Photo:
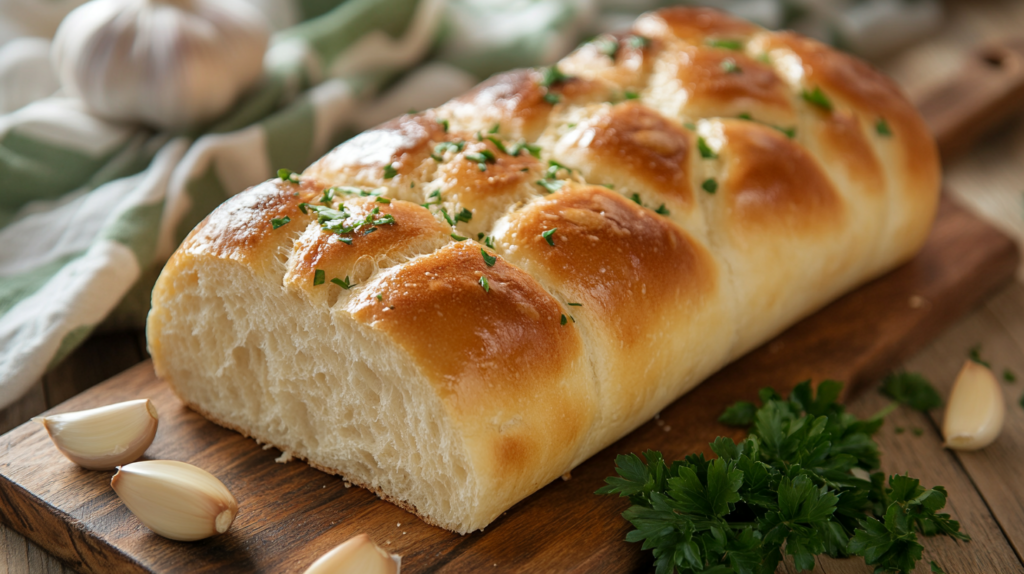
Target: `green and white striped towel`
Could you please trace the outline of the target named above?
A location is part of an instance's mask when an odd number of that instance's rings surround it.
[[[567,52],[583,35],[633,19],[638,12],[663,3],[583,0],[256,0],[278,29],[265,59],[266,80],[212,127],[199,134],[173,135],[96,118],[73,99],[45,96],[56,86],[46,60],[45,39],[17,37],[19,20],[25,35],[51,35],[61,16],[81,1],[0,0],[0,94],[0,112],[18,108],[0,117],[0,409],[13,402],[97,328],[142,327],[149,304],[149,294],[159,270],[181,240],[211,210],[233,194],[266,179],[282,167],[301,170],[346,136],[407,111],[439,104],[497,70],[551,62]],[[719,3],[770,26],[784,24],[781,0],[730,0]],[[933,0],[872,0],[884,4],[939,5]]]

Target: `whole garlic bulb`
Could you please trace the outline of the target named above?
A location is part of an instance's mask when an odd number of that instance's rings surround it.
[[[59,79],[68,95],[82,99],[93,112],[109,119],[135,121],[165,129],[180,130],[212,120],[230,107],[241,93],[259,79],[263,72],[263,59],[270,33],[267,22],[259,11],[242,0],[93,0],[72,11],[60,24],[53,43],[52,60]]]

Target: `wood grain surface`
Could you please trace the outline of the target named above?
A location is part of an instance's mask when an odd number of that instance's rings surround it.
[[[357,533],[367,532],[388,550],[402,554],[406,572],[473,572],[500,567],[501,571],[629,572],[648,569],[651,558],[637,546],[622,541],[629,525],[616,517],[627,501],[591,494],[612,471],[614,454],[656,448],[672,459],[702,449],[717,435],[738,433],[715,422],[722,409],[735,400],[753,398],[763,385],[786,391],[802,379],[838,378],[856,385],[873,379],[901,361],[1012,277],[1019,259],[1011,240],[944,198],[934,230],[924,250],[912,262],[846,296],[789,329],[774,340],[727,367],[646,424],[574,470],[571,480],[556,481],[511,509],[484,532],[460,537],[429,525],[358,487],[347,488],[342,478],[326,475],[298,462],[275,464],[276,450],[263,450],[255,442],[216,426],[186,408],[156,378],[148,361],[61,404],[54,412],[82,409],[135,398],[151,397],[161,413],[160,431],[145,458],[188,461],[220,477],[241,503],[238,518],[229,533],[197,543],[178,543],[153,535],[132,516],[109,487],[110,472],[83,470],[61,457],[39,424],[29,422],[0,438],[0,513],[4,522],[82,572],[300,572],[319,555]],[[985,549],[984,558],[1001,569],[1013,562],[1004,548]],[[956,473],[938,474],[935,480],[950,487]],[[919,456],[935,458],[938,446]],[[982,508],[969,499],[963,508]]]

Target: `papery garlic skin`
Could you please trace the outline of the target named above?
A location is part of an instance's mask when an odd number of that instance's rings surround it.
[[[996,440],[1003,427],[1006,408],[1003,393],[995,376],[990,369],[971,360],[967,360],[958,375],[948,399],[943,426],[944,446],[956,450],[977,450],[987,446]]]
[[[161,460],[136,462],[121,467],[111,480],[111,486],[128,508],[144,525],[157,534],[173,540],[184,541],[193,541],[226,532],[237,515],[238,509],[237,501],[223,483],[207,471],[183,462]]]
[[[72,11],[59,26],[53,42],[52,61],[62,86],[68,95],[82,99],[91,111],[108,119],[140,122],[160,128],[179,131],[211,121],[227,110],[244,91],[260,79],[263,73],[263,60],[269,38],[269,27],[261,12],[242,0],[93,0]]]
[[[136,461],[151,444],[157,431],[159,417],[156,408],[149,399],[139,399],[87,410],[32,418],[44,426],[54,444],[68,459],[84,468],[94,470],[107,470]]]
[[[307,569],[303,574],[400,574],[401,558],[397,555],[390,555],[371,541],[367,534],[360,534],[343,543],[322,556]]]

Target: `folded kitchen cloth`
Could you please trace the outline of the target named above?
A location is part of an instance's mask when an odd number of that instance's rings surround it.
[[[59,20],[58,10],[70,10],[78,1],[0,0],[0,113],[0,180],[0,408],[10,405],[99,326],[141,328],[148,312],[150,291],[161,266],[188,232],[224,199],[274,175],[278,168],[300,170],[346,137],[408,110],[434,106],[465,90],[487,75],[506,68],[544,64],[558,59],[587,34],[626,23],[643,10],[663,6],[666,2],[569,0],[251,0],[277,29],[264,60],[265,80],[204,132],[184,135],[158,132],[142,126],[108,121],[92,115],[76,100],[53,94],[56,79],[45,67],[45,43]],[[778,0],[730,0],[717,3],[768,26],[787,24],[785,3]],[[805,20],[819,5],[886,5],[878,11],[887,17],[903,0],[837,1],[817,0],[799,13]],[[936,0],[906,0],[907,5],[939,6]]]

